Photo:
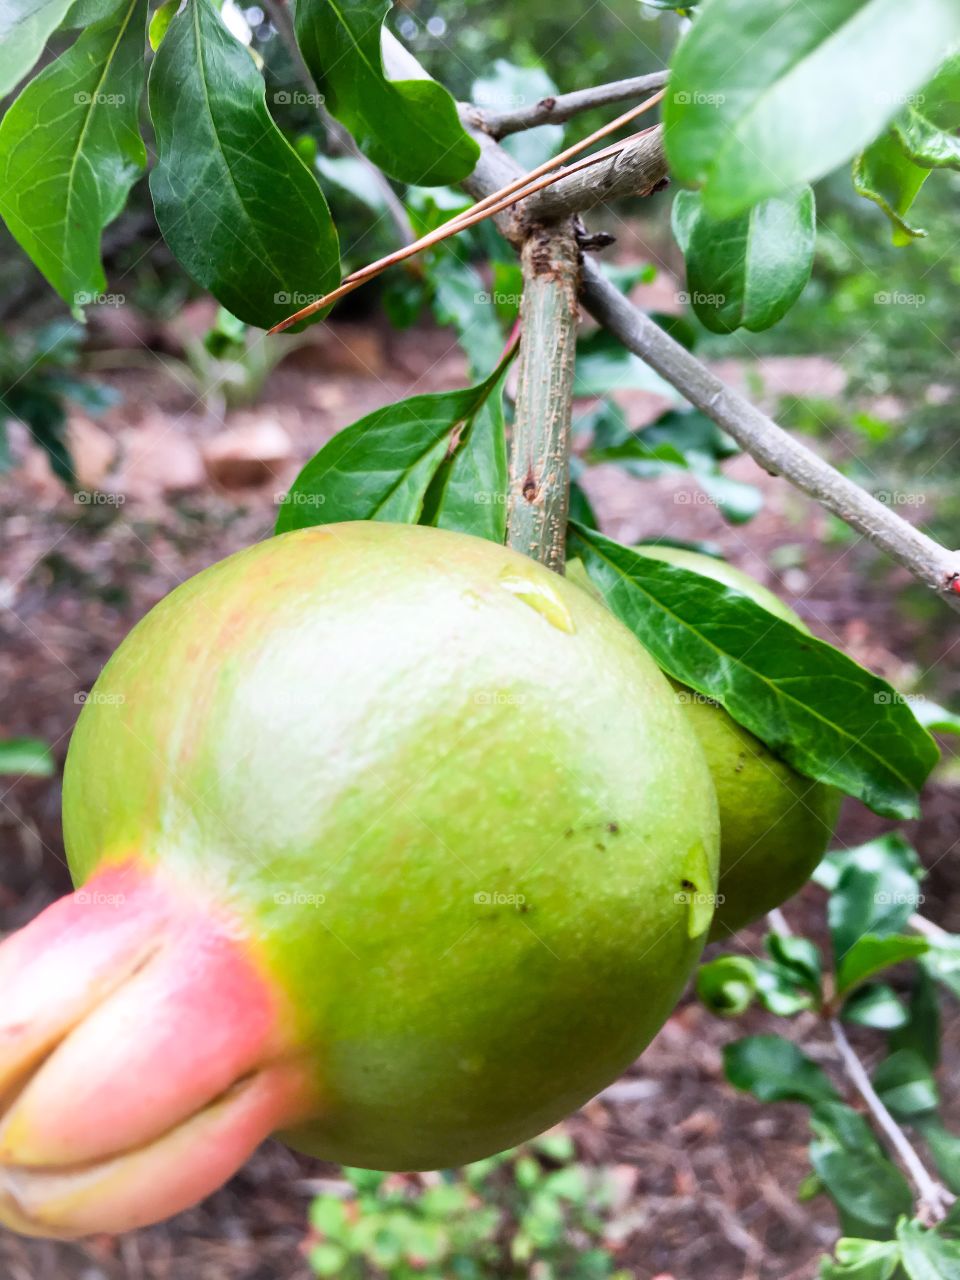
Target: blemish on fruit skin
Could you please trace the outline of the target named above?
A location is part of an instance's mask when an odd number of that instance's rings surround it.
[[[710,926],[714,914],[713,880],[706,850],[699,840],[688,852],[685,862],[678,901],[686,906],[688,937],[699,938]]]
[[[535,581],[509,570],[500,575],[500,585],[511,594],[535,610],[554,627],[568,634],[575,634],[576,627],[566,605],[548,583]]]

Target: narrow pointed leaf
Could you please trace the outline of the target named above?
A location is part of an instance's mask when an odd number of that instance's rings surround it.
[[[930,949],[926,939],[912,935],[893,935],[884,937],[868,934],[859,938],[841,958],[837,975],[838,994],[843,995],[867,979],[906,960],[917,958]]]
[[[811,272],[816,236],[814,195],[809,185],[785,196],[767,198],[733,219],[716,220],[704,209],[700,193],[685,193],[680,222],[685,245],[688,297],[695,313],[707,329],[727,334],[741,327],[756,332],[771,327],[788,311],[803,291]]]
[[[612,611],[628,626],[670,676],[721,703],[733,717],[803,774],[837,786],[885,815],[904,817],[917,813],[917,794],[938,757],[936,745],[886,683],[839,651],[773,615],[736,590],[674,565],[649,559],[595,532],[572,524],[569,540],[570,555],[579,557]]]
[[[72,305],[84,305],[106,288],[100,255],[102,229],[121,212],[131,186],[145,167],[146,155],[138,127],[139,100],[142,92],[147,0],[126,0],[113,15],[87,28],[74,44],[25,87],[0,122],[0,215],[28,255],[65,300]]]
[[[758,201],[823,176],[864,148],[935,72],[946,50],[960,38],[960,9],[955,0],[918,0],[910,6],[895,0],[766,0],[708,0],[674,56],[665,108],[666,146],[672,174],[685,185],[702,186],[707,207],[716,217],[729,218],[745,211]]]
[[[336,286],[339,280],[339,251],[335,228],[319,185],[271,119],[265,103],[265,85],[247,49],[227,31],[209,0],[187,0],[186,7],[172,19],[154,60],[148,93],[160,156],[150,182],[159,227],[169,247],[189,273],[239,319],[267,328]]]
[[[926,235],[926,231],[908,221],[907,215],[930,171],[920,167],[906,154],[895,132],[888,131],[873,142],[855,159],[852,172],[853,185],[858,194],[876,203],[889,218],[893,226],[894,244],[903,245]]]
[[[419,521],[429,487],[449,451],[458,428],[469,427],[502,375],[502,368],[483,383],[467,389],[420,395],[383,407],[341,431],[307,463],[284,498],[277,521],[276,532],[336,522],[365,519],[410,523]]]
[[[508,487],[508,470],[505,426],[502,403],[503,378],[460,434],[453,453],[444,458],[427,493],[420,523],[467,533],[502,544],[505,540]]]
[[[391,0],[297,0],[295,15],[296,38],[313,77],[324,94],[327,108],[348,128],[365,153],[379,167],[398,181],[427,186],[457,183],[473,171],[480,149],[460,124],[454,99],[442,86],[429,79],[388,80],[384,70],[381,49],[381,31]]]
[[[3,0],[0,10],[0,98],[4,97],[26,76],[36,63],[49,37],[62,22],[74,0]]]

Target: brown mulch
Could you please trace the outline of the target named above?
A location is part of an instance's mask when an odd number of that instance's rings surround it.
[[[108,656],[137,619],[176,584],[222,556],[270,533],[277,499],[302,462],[338,428],[393,398],[459,384],[464,367],[447,333],[432,328],[394,336],[359,324],[337,327],[274,372],[255,412],[276,420],[292,441],[292,453],[259,487],[230,492],[206,483],[175,496],[162,490],[165,445],[198,449],[220,429],[189,389],[150,369],[110,375],[125,397],[99,424],[124,444],[118,475],[137,453],[138,432],[153,442],[122,505],[78,505],[51,481],[34,455],[25,469],[0,482],[0,736],[33,735],[50,740],[61,763],[80,704]],[[758,1105],[723,1082],[721,1046],[743,1034],[774,1029],[774,1020],[755,1012],[733,1024],[722,1023],[687,998],[631,1073],[568,1122],[584,1159],[636,1169],[635,1187],[619,1218],[621,1264],[640,1280],[808,1280],[838,1231],[826,1201],[798,1206],[795,1190],[807,1171],[808,1127],[799,1107]],[[713,540],[736,562],[785,594],[814,630],[898,682],[935,666],[941,699],[956,698],[960,683],[960,651],[952,649],[947,629],[904,607],[904,576],[886,566],[862,543],[837,543],[823,514],[742,458],[730,473],[762,486],[768,505],[745,530],[728,526],[712,506],[677,496],[692,491],[686,482],[641,483],[607,467],[592,472],[587,485],[609,533],[624,540],[660,535]],[[301,1248],[311,1180],[326,1168],[269,1142],[225,1189],[173,1221],[120,1238],[101,1237],[78,1245],[26,1241],[0,1230],[0,1278],[12,1280],[303,1280],[309,1275]],[[0,780],[0,932],[15,929],[68,887],[60,834],[58,780]],[[903,826],[932,870],[926,912],[950,927],[960,928],[960,890],[949,854],[960,840],[960,813],[955,788],[932,785],[922,822]],[[838,838],[852,844],[891,826],[851,802],[844,814]],[[789,909],[794,925],[822,935],[821,894],[809,887]],[[824,1055],[830,1052],[819,1029],[795,1024]],[[635,421],[650,410],[641,395],[625,400]],[[746,933],[743,944],[759,951],[762,931]],[[952,1018],[946,1032],[954,1043],[960,1031]]]

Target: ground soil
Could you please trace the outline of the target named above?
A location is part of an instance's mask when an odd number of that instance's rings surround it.
[[[340,427],[381,404],[414,392],[463,385],[464,364],[448,333],[430,328],[393,336],[366,324],[333,326],[273,372],[256,407],[231,418],[227,426],[279,428],[291,445],[255,458],[234,472],[204,470],[203,453],[224,429],[215,406],[204,408],[189,381],[152,364],[108,375],[124,400],[93,428],[78,427],[79,452],[94,481],[123,500],[78,502],[51,479],[39,454],[21,448],[21,467],[0,484],[0,737],[27,734],[47,738],[61,763],[72,725],[102,665],[132,624],[175,585],[218,558],[268,534],[282,493],[300,465]],[[640,1280],[807,1280],[838,1231],[828,1203],[797,1205],[796,1190],[805,1173],[808,1126],[798,1107],[757,1105],[722,1080],[721,1046],[742,1034],[773,1029],[772,1019],[757,1011],[730,1025],[713,1017],[688,997],[630,1074],[568,1122],[583,1158],[628,1169],[630,1191],[618,1215],[616,1238],[620,1263]],[[585,482],[606,530],[624,541],[657,535],[708,540],[787,598],[815,631],[902,685],[931,670],[942,698],[957,697],[960,665],[943,616],[914,603],[904,578],[858,540],[838,541],[827,517],[745,459],[736,459],[730,472],[763,488],[767,506],[749,526],[734,529],[686,481],[639,482],[611,468],[596,468]],[[316,1178],[336,1173],[270,1142],[220,1193],[172,1222],[129,1235],[74,1244],[25,1241],[0,1230],[0,1278],[12,1280],[293,1280],[309,1275],[302,1250],[305,1215]],[[0,790],[0,931],[13,930],[69,886],[59,830],[59,780],[4,780]],[[931,870],[925,911],[947,926],[960,927],[960,889],[953,854],[960,839],[960,806],[948,773],[928,791],[923,822],[904,825]],[[848,802],[837,837],[850,845],[891,825]],[[810,886],[787,910],[796,927],[822,935],[822,895]],[[832,1050],[812,1017],[789,1029],[827,1064]],[[623,401],[635,423],[651,415],[656,402],[636,392]],[[950,1011],[946,1061],[958,1061],[958,1019]],[[823,368],[802,372],[791,366],[786,372],[822,384]],[[753,928],[740,945],[759,951],[763,931]],[[767,370],[771,384],[784,375],[782,364]]]

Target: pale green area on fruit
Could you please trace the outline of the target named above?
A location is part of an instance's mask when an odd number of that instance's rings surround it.
[[[294,1002],[324,1100],[320,1116],[287,1139],[328,1158],[376,1168],[431,1168],[461,1164],[509,1146],[553,1124],[615,1078],[640,1052],[671,1011],[701,951],[710,913],[688,906],[684,884],[709,897],[715,890],[719,839],[716,801],[704,755],[664,676],[628,631],[585,591],[492,542],[428,528],[362,522],[307,529],[271,539],[225,560],[178,588],[143,620],[110,660],[78,720],[65,771],[64,826],[71,867],[78,883],[106,862],[134,856],[161,863],[199,897],[226,904],[248,923],[271,970]]]
[[[675,682],[678,698],[705,751],[717,793],[721,824],[721,869],[719,891],[724,900],[716,907],[710,939],[724,938],[788,899],[807,881],[822,857],[833,832],[842,798],[838,790],[800,775],[771,752],[756,737],[736,723],[724,709]],[[692,551],[660,545],[642,545],[635,548],[641,554],[695,571],[742,592],[773,614],[803,630],[807,630],[798,615],[752,577],[724,561]]]

